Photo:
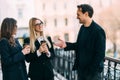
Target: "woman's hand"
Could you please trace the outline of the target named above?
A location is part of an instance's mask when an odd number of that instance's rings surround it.
[[[46,42],[43,42],[40,47],[39,50],[40,53],[45,53],[45,54],[49,53],[49,52]]]
[[[23,54],[25,55],[30,53],[30,45],[25,45],[22,51]]]

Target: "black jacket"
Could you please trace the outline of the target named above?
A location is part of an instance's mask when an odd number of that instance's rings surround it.
[[[50,54],[51,52],[51,57],[46,56],[46,54],[42,54],[42,55],[38,57],[36,50],[35,51],[34,53],[29,53],[31,54],[26,55],[26,61],[30,63],[29,68],[29,73],[28,74],[31,79],[31,80],[35,79],[33,80],[53,80],[54,76],[53,71],[53,66],[51,62],[51,60],[52,60],[54,56],[54,52],[52,43],[51,42],[52,47],[50,49],[49,47]],[[35,44],[38,49],[39,43],[36,39]],[[50,36],[48,40],[51,41]]]
[[[93,21],[92,21],[91,25],[89,27],[85,27],[82,25],[78,34],[77,42],[75,43],[71,43],[67,42],[67,48],[66,46],[65,50],[75,50],[76,54],[75,65],[74,63],[73,70],[79,70],[77,69],[81,70],[81,72],[91,73],[91,74],[98,71],[99,72],[101,72],[103,69],[103,64],[104,66],[103,62],[105,55],[105,54],[106,38],[104,30],[97,24]]]
[[[24,63],[25,58],[22,52],[21,53],[22,48],[17,40],[16,41],[16,46],[14,47],[9,44],[7,39],[5,38],[4,38],[0,40],[0,48],[1,62],[2,68],[3,80],[28,80],[27,75],[26,69],[25,62]]]

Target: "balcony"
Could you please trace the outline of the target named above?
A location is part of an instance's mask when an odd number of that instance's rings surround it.
[[[55,75],[55,80],[77,80],[77,75],[76,71],[72,71],[72,67],[74,63],[75,55],[74,51],[65,51],[61,49],[55,49],[55,52],[56,56],[53,62]],[[104,67],[104,71],[102,73],[103,79],[101,80],[120,80],[120,60],[114,59],[109,57],[105,57]],[[0,80],[2,80],[2,76],[1,69],[0,70]]]
[[[55,52],[56,56],[53,62],[54,68],[54,69],[57,74],[55,75],[57,78],[61,80],[61,79],[60,79],[61,77],[62,76],[63,77],[65,78],[63,79],[62,80],[77,80],[77,75],[76,71],[72,71],[72,67],[74,63],[75,56],[75,52],[73,51],[65,51],[62,49],[55,49]],[[114,59],[109,57],[105,57],[104,67],[104,71],[102,73],[102,77],[103,79],[101,80],[120,80],[120,60]],[[59,75],[60,75],[62,75],[60,76]]]
[[[75,56],[75,52],[73,51],[65,51],[62,49],[55,49],[55,53],[56,55],[54,60],[53,61],[55,76],[55,80],[77,80],[77,73],[76,71],[72,71],[72,67],[74,63]],[[104,66],[104,71],[102,73],[102,77],[103,79],[101,80],[120,80],[120,60],[108,57],[105,57]],[[0,70],[0,80],[2,80],[2,76],[1,67]],[[28,65],[27,66],[28,68]]]

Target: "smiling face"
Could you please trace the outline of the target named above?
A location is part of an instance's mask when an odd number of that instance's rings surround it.
[[[84,24],[85,22],[86,17],[86,13],[82,13],[82,9],[80,7],[77,11],[77,19],[80,21],[78,22]]]
[[[43,22],[39,20],[36,20],[34,25],[35,29],[36,32],[40,32],[43,31]]]

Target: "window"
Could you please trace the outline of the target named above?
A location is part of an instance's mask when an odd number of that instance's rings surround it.
[[[23,16],[23,9],[22,8],[18,8],[18,18],[22,18]]]
[[[69,34],[67,33],[64,34],[65,41],[69,41]]]
[[[56,10],[56,3],[53,4],[53,9]]]
[[[42,7],[44,12],[46,5],[45,7],[45,3],[43,3]]]
[[[69,19],[65,18],[65,26],[69,25],[68,24],[68,20]]]
[[[44,20],[44,24],[46,27],[47,24],[47,20],[45,18]]]
[[[54,21],[54,25],[56,28],[57,24],[57,19],[55,17]]]
[[[64,5],[64,9],[67,9],[67,5],[65,1]]]
[[[53,37],[53,41],[56,42],[57,42],[59,37],[61,36],[57,35],[56,35]]]

